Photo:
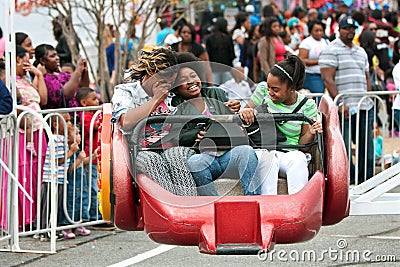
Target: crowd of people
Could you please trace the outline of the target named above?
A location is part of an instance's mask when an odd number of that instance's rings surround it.
[[[327,93],[333,98],[342,93],[365,92],[371,90],[378,83],[384,86],[380,90],[400,90],[398,14],[375,9],[351,10],[342,3],[335,12],[297,7],[292,11],[281,12],[274,2],[262,7],[262,17],[256,17],[250,4],[236,15],[236,25],[229,31],[227,21],[222,17],[214,18],[209,33],[199,35],[195,26],[183,19],[174,22],[173,28],[162,20],[156,47],[138,50],[138,39],[134,33],[119,42],[123,48],[132,51],[125,64],[124,83],[116,85],[112,97],[113,111],[112,122],[119,124],[119,130],[131,141],[133,127],[144,118],[160,115],[209,115],[238,113],[245,124],[252,124],[262,108],[274,113],[301,113],[310,118],[317,118],[317,107],[314,101],[299,93],[303,88],[312,93]],[[245,195],[276,194],[278,174],[287,176],[289,195],[300,191],[308,181],[308,162],[307,149],[291,149],[287,152],[259,149],[243,144],[231,148],[197,151],[196,147],[205,137],[209,128],[188,122],[174,138],[164,139],[175,127],[170,124],[150,124],[146,126],[142,147],[159,148],[159,151],[144,150],[139,152],[133,162],[138,172],[147,174],[172,194],[187,196],[218,194],[213,182],[223,174],[233,172],[240,180]],[[40,131],[40,122],[33,117],[27,117],[19,130],[20,181],[35,202],[31,205],[24,194],[20,194],[19,227],[35,224],[36,203],[40,202],[41,214],[40,228],[47,228],[49,215],[50,143],[54,143],[57,161],[58,207],[57,225],[64,226],[78,220],[89,221],[102,219],[97,206],[97,156],[98,122],[91,128],[94,112],[86,111],[72,116],[65,110],[49,120],[54,135],[51,139]],[[71,62],[71,55],[58,24],[54,24],[58,45],[42,44],[35,47],[27,33],[16,32],[16,58],[0,62],[1,79],[5,82],[5,64],[16,64],[16,87],[17,103],[35,110],[80,107],[97,107],[100,103],[96,90],[89,87],[89,78],[86,59],[80,58],[75,66]],[[357,144],[360,154],[357,179],[351,163],[350,183],[361,182],[373,176],[374,159],[372,101],[365,101],[357,111],[360,97],[351,97],[338,102],[338,109],[341,116],[346,147],[351,154],[351,143]],[[294,145],[304,144],[314,140],[316,134],[323,131],[321,122],[317,120],[313,124],[289,121],[277,126],[286,138],[279,144]],[[115,41],[111,24],[105,30],[107,60],[111,85],[115,85],[114,57]],[[8,89],[0,80],[0,114],[9,114],[12,110],[12,100]],[[74,238],[78,235],[89,235],[90,231],[83,226],[60,231],[56,238]],[[386,99],[389,106],[395,110],[393,132],[398,131],[400,119],[400,97]],[[367,131],[360,131],[360,139],[355,139],[357,116]],[[37,196],[37,187],[41,187],[42,196]],[[41,233],[41,239],[46,240],[50,236]],[[23,168],[27,164],[34,168]]]

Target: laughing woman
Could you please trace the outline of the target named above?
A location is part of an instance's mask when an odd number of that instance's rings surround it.
[[[217,148],[217,150],[203,151],[190,157],[188,161],[188,165],[198,188],[199,195],[209,195],[216,196],[218,193],[213,182],[222,175],[233,172],[238,174],[245,195],[256,195],[260,194],[259,185],[259,179],[256,171],[258,160],[254,150],[251,146],[245,145],[241,145],[233,148],[224,150]],[[240,109],[240,102],[236,100],[228,100],[224,91],[219,88],[203,88],[201,80],[199,76],[202,68],[194,63],[191,63],[180,67],[176,81],[174,92],[177,96],[173,100],[173,105],[177,107],[176,115],[213,115],[230,114]],[[179,145],[192,146],[203,139],[206,133],[206,129],[201,129],[192,123],[188,123],[183,129],[179,137]]]

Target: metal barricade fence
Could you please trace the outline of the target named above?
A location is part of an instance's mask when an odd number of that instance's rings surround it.
[[[43,241],[50,239],[50,249],[46,249],[44,244],[36,247],[43,252],[56,253],[56,233],[60,231],[104,222],[98,209],[99,203],[97,199],[97,183],[98,175],[93,152],[86,157],[68,148],[74,143],[79,143],[78,130],[82,136],[80,145],[74,145],[82,150],[93,151],[95,133],[97,129],[96,121],[100,113],[100,107],[95,107],[43,110],[37,113],[25,107],[17,106],[22,112],[18,117],[14,127],[8,127],[12,141],[14,153],[3,156],[14,166],[12,174],[19,183],[20,189],[15,189],[9,181],[7,185],[2,182],[2,191],[14,191],[15,194],[1,195],[7,202],[4,213],[7,222],[14,218],[13,224],[15,235],[12,239],[11,245],[3,246],[15,251],[32,251],[30,247],[23,249],[19,243],[19,237],[28,236],[33,236]],[[82,124],[68,133],[69,124],[68,119],[68,113],[70,121]],[[2,225],[1,230],[6,233],[13,233]],[[71,164],[82,161],[82,164]],[[91,117],[91,121],[87,120]]]
[[[351,98],[357,100],[357,108],[345,111],[345,105],[339,105],[338,107],[341,129],[349,159],[350,165],[350,179],[351,183],[356,185],[371,178],[377,173],[392,165],[397,162],[395,151],[400,148],[395,146],[400,140],[396,135],[395,126],[395,109],[387,110],[387,104],[394,101],[394,99],[400,92],[396,91],[392,92],[384,91],[373,91],[364,93],[353,93],[339,94],[334,100],[335,103],[345,102]],[[367,111],[362,107],[369,104],[368,102],[372,104],[372,108]],[[382,137],[377,136],[377,126],[382,130]],[[388,129],[390,124],[393,129]]]

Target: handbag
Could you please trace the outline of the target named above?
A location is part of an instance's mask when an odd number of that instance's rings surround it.
[[[372,91],[385,91],[386,89],[386,87],[383,81],[378,77],[376,69],[374,69],[372,74],[371,77],[371,87]]]
[[[243,125],[251,142],[254,147],[262,147],[266,145],[276,145],[287,140],[286,135],[280,131],[279,127],[277,127],[276,122],[272,119],[264,122],[260,125],[255,117],[255,122],[250,125]],[[273,115],[269,112],[267,102],[266,104],[264,100],[263,103],[255,109],[260,113],[265,113]],[[291,113],[297,113],[304,104],[309,100],[306,96],[295,108]],[[279,123],[284,123],[283,121]]]

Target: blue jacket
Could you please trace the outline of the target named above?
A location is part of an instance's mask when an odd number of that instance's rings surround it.
[[[5,115],[11,113],[13,108],[13,101],[9,91],[1,79],[0,82],[0,115]]]

